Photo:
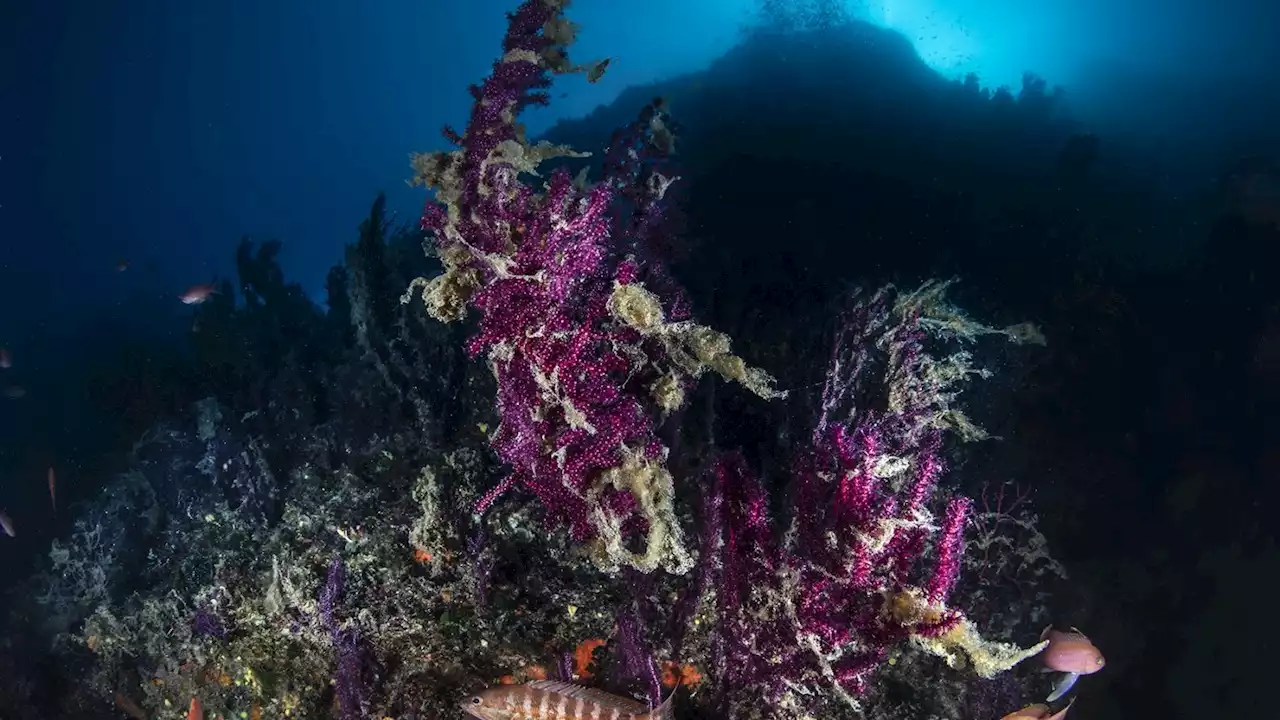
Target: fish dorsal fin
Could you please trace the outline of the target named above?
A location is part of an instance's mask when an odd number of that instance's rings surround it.
[[[581,698],[585,701],[593,702],[607,708],[616,708],[622,713],[634,715],[642,715],[648,712],[648,707],[634,700],[616,695],[600,690],[566,682],[549,680],[540,680],[529,683],[530,687],[542,690],[546,692],[573,698]]]
[[[659,706],[651,711],[648,715],[644,716],[647,720],[673,720],[675,716],[674,713],[674,699],[679,689],[678,685]]]

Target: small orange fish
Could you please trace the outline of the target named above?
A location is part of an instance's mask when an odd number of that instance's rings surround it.
[[[670,720],[674,717],[673,706],[674,692],[658,707],[651,711],[644,705],[636,701],[599,690],[559,681],[542,680],[520,685],[501,685],[490,688],[463,701],[460,706],[465,713],[481,720],[582,720],[611,718],[615,720]]]
[[[8,369],[12,367],[12,358],[9,351],[5,348],[0,347],[0,369]]]
[[[10,537],[16,537],[16,527],[11,517],[4,510],[0,510],[0,529],[3,529],[4,533]]]
[[[189,706],[187,720],[204,720],[204,715],[202,705],[196,696],[192,696]]]
[[[52,507],[55,515],[57,511],[56,492],[56,476],[54,468],[50,466],[47,472],[47,483]]]
[[[219,294],[219,291],[214,283],[200,284],[191,286],[186,292],[178,297],[184,304],[200,304],[209,300],[212,295]]]

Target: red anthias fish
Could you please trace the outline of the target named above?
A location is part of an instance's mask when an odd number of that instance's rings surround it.
[[[199,284],[191,286],[186,292],[178,297],[185,304],[200,304],[206,302],[212,295],[220,293],[215,284],[211,283],[207,284]]]
[[[1042,631],[1041,640],[1048,640],[1049,644],[1041,654],[1040,659],[1046,671],[1061,672],[1063,675],[1046,701],[1052,703],[1065,695],[1073,686],[1080,676],[1096,673],[1105,667],[1105,659],[1098,648],[1082,633],[1073,627],[1069,632],[1058,631],[1049,626]]]
[[[489,688],[463,701],[460,706],[468,715],[483,720],[670,720],[674,717],[672,700],[674,693],[658,707],[652,710],[635,700],[565,682],[540,680],[521,685],[502,685]]]

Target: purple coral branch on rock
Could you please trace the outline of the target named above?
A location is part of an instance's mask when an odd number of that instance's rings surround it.
[[[617,635],[624,673],[630,678],[644,683],[651,708],[660,704],[662,696],[662,686],[659,678],[652,648],[645,636],[644,627],[636,611],[632,609],[619,614],[617,621]]]
[[[469,354],[486,358],[497,381],[497,407],[502,422],[490,442],[511,473],[481,498],[475,509],[482,513],[515,487],[532,493],[547,510],[550,521],[564,524],[604,570],[632,567],[683,572],[693,566],[672,508],[673,482],[656,429],[666,415],[680,408],[694,381],[709,368],[765,397],[778,397],[772,378],[729,353],[729,337],[687,321],[687,303],[657,257],[670,219],[664,201],[672,179],[658,168],[675,143],[670,123],[659,100],[645,107],[636,121],[619,131],[605,154],[604,176],[596,183],[557,167],[540,188],[525,182],[545,159],[586,156],[546,142],[530,144],[516,118],[526,106],[544,103],[551,75],[580,71],[596,79],[607,63],[578,66],[568,62],[567,47],[574,33],[559,0],[529,0],[510,15],[503,55],[483,83],[471,89],[476,100],[465,133],[445,132],[459,150],[414,156],[418,182],[436,190],[423,213],[422,227],[432,235],[446,272],[432,280],[418,279],[402,299],[406,302],[419,294],[434,317],[457,321],[471,309],[479,312],[477,331],[467,344]],[[639,552],[628,536],[644,538]]]
[[[940,528],[931,511],[945,467],[941,457],[943,433],[950,431],[967,440],[986,436],[953,405],[961,382],[978,373],[963,350],[940,359],[927,351],[931,339],[966,341],[983,334],[1004,332],[1012,341],[1025,337],[1021,330],[1000,331],[973,323],[941,299],[945,284],[927,284],[913,294],[898,294],[890,287],[870,297],[857,296],[839,331],[811,443],[798,454],[791,477],[792,522],[780,545],[770,534],[766,491],[739,454],[723,455],[713,467],[704,504],[703,568],[713,579],[719,630],[714,641],[714,670],[728,688],[757,687],[771,702],[782,702],[784,696],[827,692],[854,705],[894,648],[909,640],[954,664],[964,656],[981,676],[993,675],[1027,656],[1027,650],[982,640],[962,613],[946,604],[963,562],[963,531],[972,503],[961,495],[947,498]]]
[[[203,606],[197,609],[193,615],[191,623],[192,629],[198,634],[223,640],[228,637],[228,629],[226,624],[214,609]]]
[[[357,720],[368,716],[373,690],[371,661],[358,629],[342,622],[338,614],[344,597],[346,578],[346,568],[340,557],[335,556],[330,565],[319,598],[319,606],[321,621],[330,634],[336,660],[334,679],[334,690],[342,717],[347,720]]]

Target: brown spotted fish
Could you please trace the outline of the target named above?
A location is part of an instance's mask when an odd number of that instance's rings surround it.
[[[670,720],[674,717],[672,701],[674,693],[653,711],[635,700],[565,682],[540,680],[521,685],[501,685],[489,688],[463,701],[460,707],[470,716],[484,720]]]

